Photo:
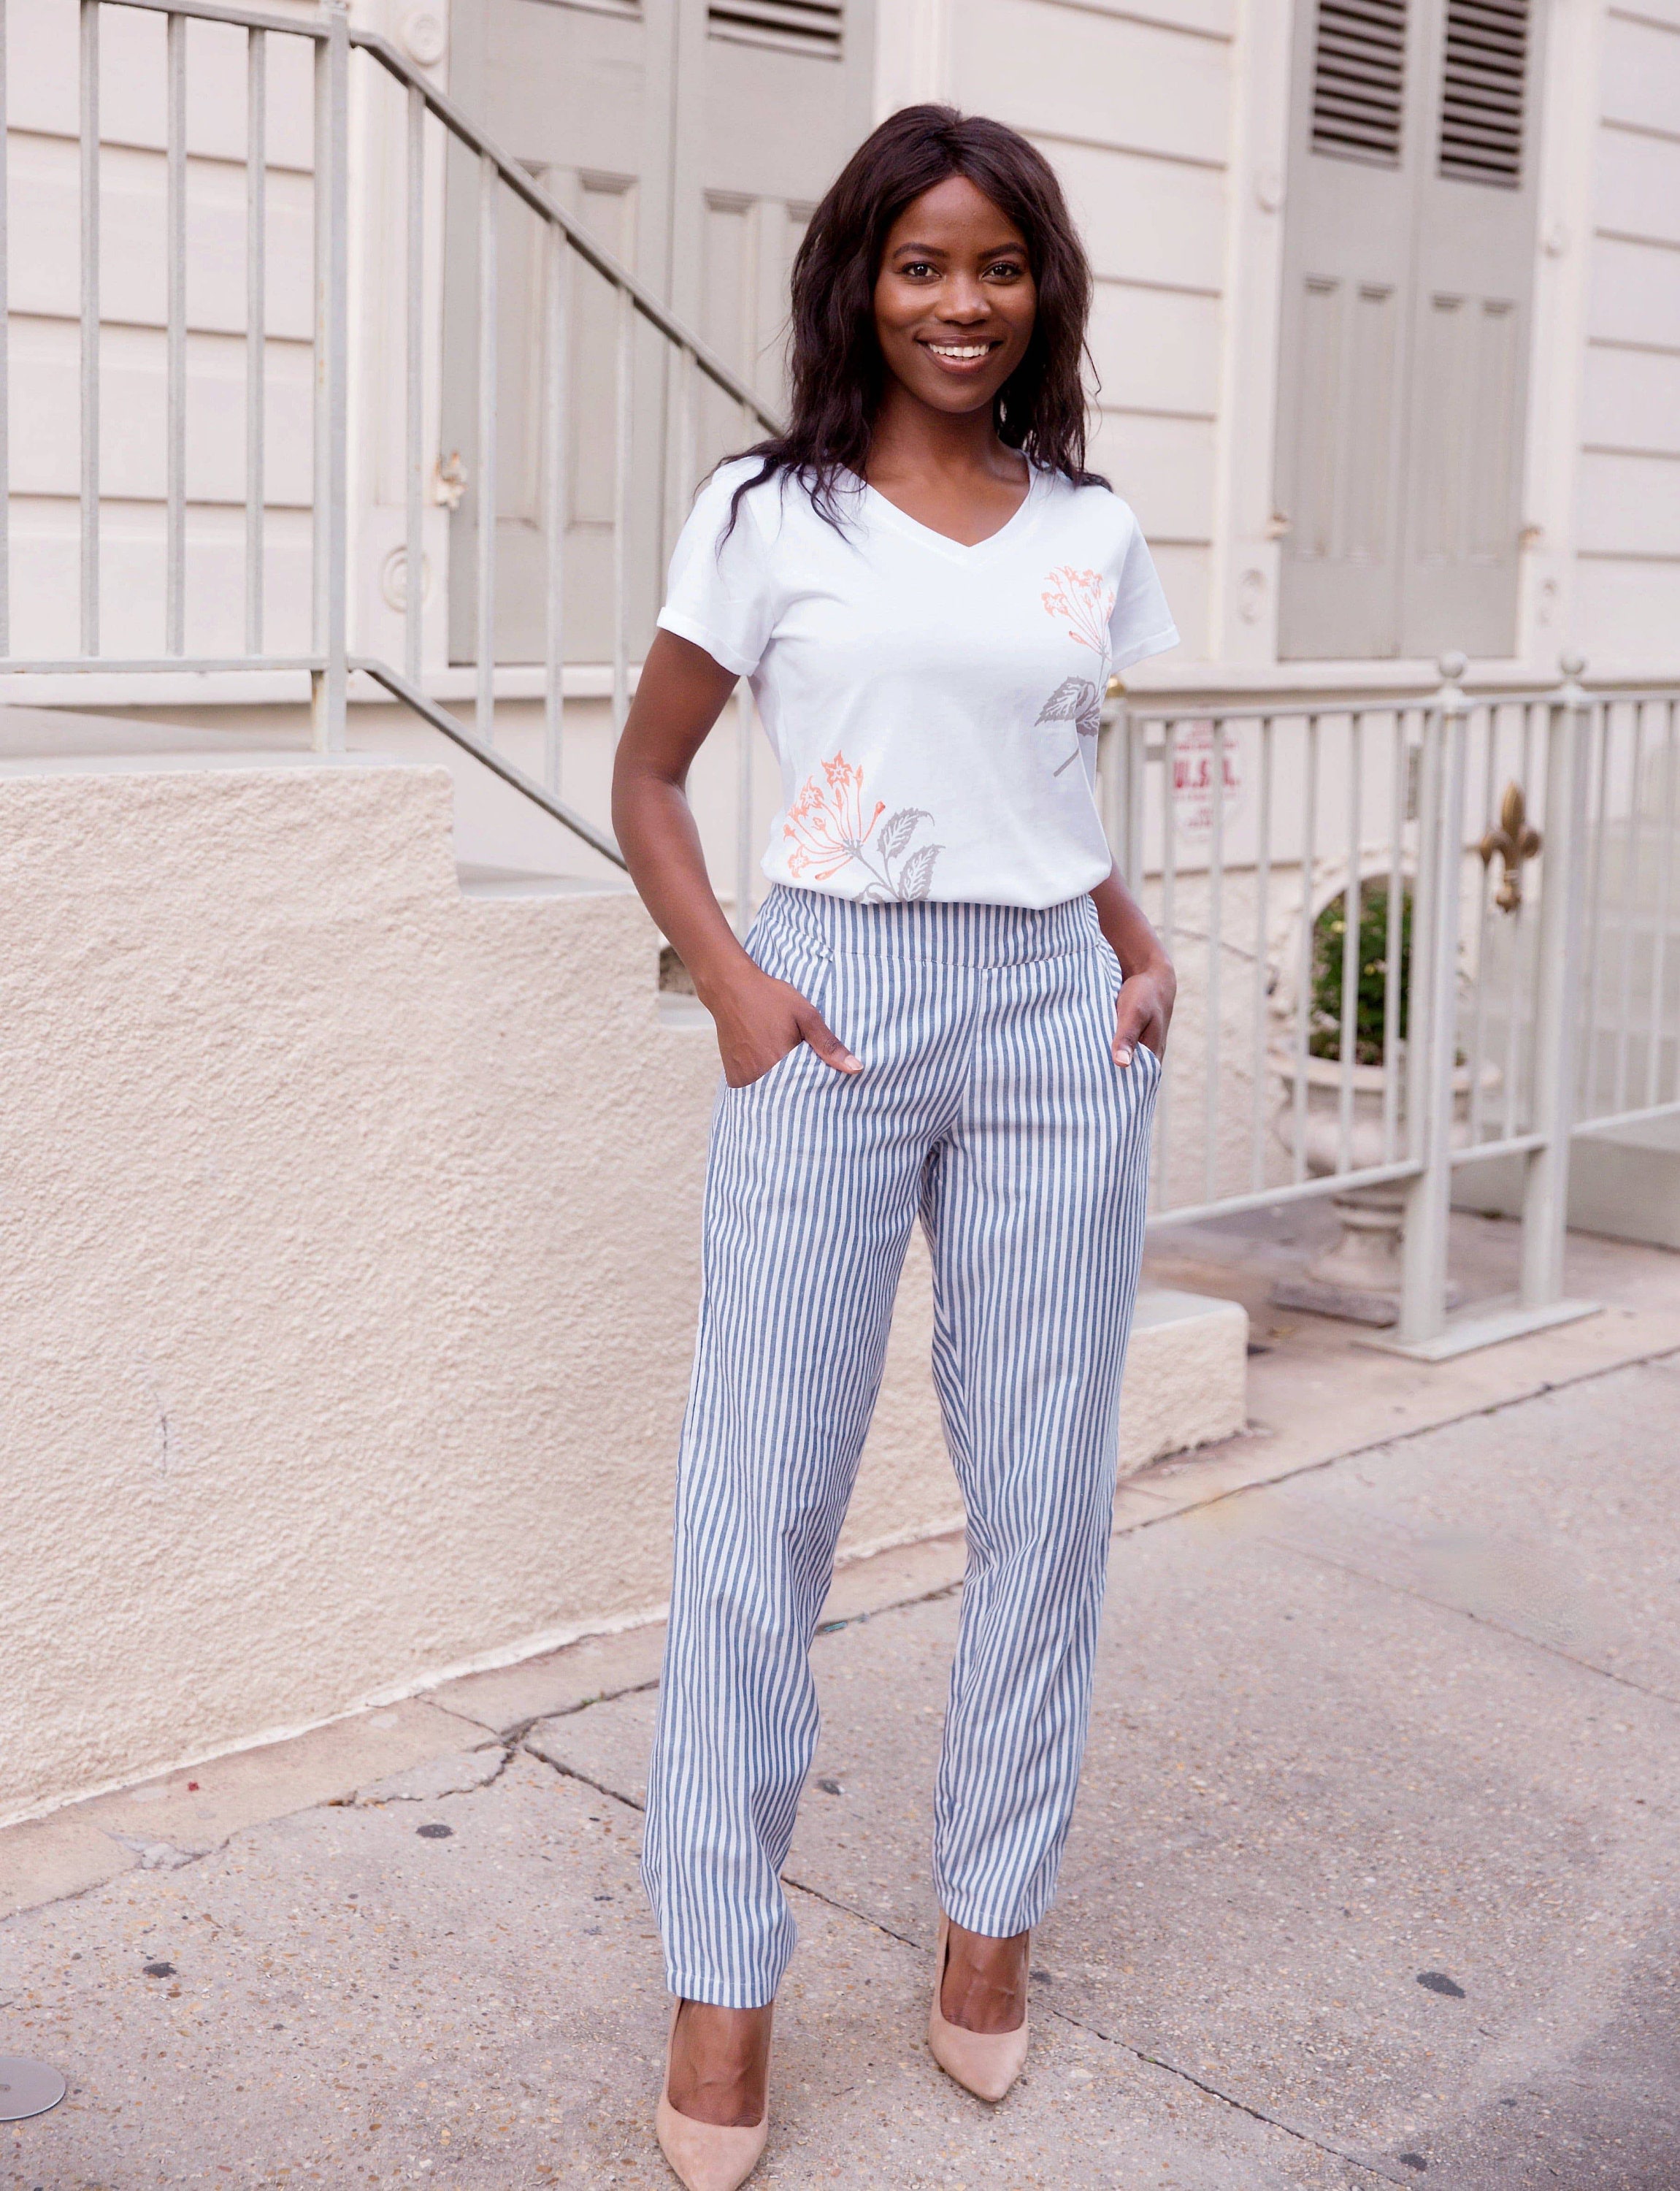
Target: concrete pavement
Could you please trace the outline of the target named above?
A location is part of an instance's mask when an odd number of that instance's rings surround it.
[[[927,1816],[957,1602],[951,1545],[922,1546],[842,1574],[816,1652],[825,1733],[788,1870],[803,1943],[780,2006],[768,2186],[1030,2186],[1208,2191],[1433,2182],[1467,2191],[1676,2191],[1680,2185],[1680,1356],[1617,1367],[1271,1482],[1232,1488],[1234,1447],[1143,1480],[1115,1541],[1089,1763],[1058,1906],[1034,1943],[1036,2043],[1028,2075],[999,2111],[971,2102],[932,2068],[921,2038],[932,1934]],[[656,1947],[633,1871],[658,1636],[646,1630],[473,1680],[285,1750],[218,1763],[0,1837],[19,1910],[0,1926],[0,2050],[56,2060],[72,2087],[58,2111],[4,2133],[18,2191],[152,2191],[152,2186],[440,2183],[472,2191],[667,2183],[648,2127],[665,2026]]]

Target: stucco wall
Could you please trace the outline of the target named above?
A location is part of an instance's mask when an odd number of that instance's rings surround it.
[[[347,767],[0,780],[0,855],[9,936],[0,972],[7,1096],[0,1117],[0,1346],[6,1522],[0,1548],[0,1816],[328,1713],[474,1659],[656,1608],[665,1596],[671,1471],[693,1331],[701,1166],[716,1066],[709,1033],[667,1030],[656,1016],[656,934],[634,900],[616,895],[481,902],[460,895],[451,852],[448,778],[436,769]],[[950,1517],[955,1503],[943,1455],[889,1406],[849,1534],[854,1545]]]

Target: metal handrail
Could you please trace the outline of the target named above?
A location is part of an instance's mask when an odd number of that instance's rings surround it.
[[[558,797],[565,657],[562,571],[566,528],[565,284],[572,253],[610,286],[619,306],[614,540],[613,714],[621,726],[631,680],[626,632],[633,389],[629,329],[638,316],[681,359],[681,462],[692,470],[696,384],[703,380],[739,408],[744,423],[774,433],[780,422],[758,394],[456,104],[377,33],[350,26],[344,0],[293,15],[221,0],[81,0],[81,652],[48,658],[13,655],[7,613],[9,518],[0,515],[0,676],[304,671],[310,676],[317,748],[343,750],[349,674],[355,666],[607,859],[623,864],[612,839]],[[99,16],[107,5],[162,15],[168,26],[165,153],[167,177],[167,453],[164,652],[115,657],[100,653]],[[247,142],[246,650],[196,654],[186,648],[185,322],[186,50],[183,32],[191,20],[246,31],[249,105]],[[406,658],[403,669],[349,650],[347,628],[349,424],[349,54],[359,48],[404,91],[408,106],[406,376]],[[423,310],[426,115],[479,162],[480,217],[476,728],[472,735],[422,689],[418,572],[423,568],[426,332]],[[304,651],[264,650],[264,407],[268,37],[301,37],[315,44],[315,367],[312,644]],[[550,238],[543,533],[549,556],[545,640],[547,786],[495,752],[496,369],[495,213],[503,188],[541,221]],[[3,435],[5,238],[0,203],[0,435]]]

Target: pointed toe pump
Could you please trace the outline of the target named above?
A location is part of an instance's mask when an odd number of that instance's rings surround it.
[[[687,2191],[736,2191],[752,2174],[763,2152],[768,2135],[768,2111],[756,2126],[717,2126],[681,2114],[672,2104],[669,2097],[669,2052],[681,2003],[678,2003],[672,2014],[666,2071],[656,2109],[656,2126],[659,2145],[673,2173]]]
[[[992,2104],[1005,2097],[1025,2063],[1029,2042],[1029,2014],[1024,2008],[1022,2024],[1014,2029],[996,2034],[974,2032],[951,2023],[944,2017],[941,2003],[942,1987],[949,1955],[949,1920],[941,1915],[928,2029],[929,2047],[941,2069],[971,2093]]]

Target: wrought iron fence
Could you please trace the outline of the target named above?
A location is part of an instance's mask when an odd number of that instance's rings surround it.
[[[1563,1255],[1570,1136],[1680,1113],[1680,950],[1673,879],[1680,829],[1679,687],[1586,688],[1576,660],[1551,690],[1531,683],[1465,690],[1463,657],[1449,657],[1436,691],[1277,691],[1241,703],[1220,692],[1121,697],[1104,732],[1101,781],[1113,842],[1180,968],[1182,1004],[1161,1093],[1153,1191],[1156,1223],[1182,1223],[1324,1194],[1393,1204],[1403,1253],[1395,1343],[1436,1356],[1581,1312],[1564,1294]],[[1524,1251],[1519,1298],[1456,1322],[1448,1317],[1447,1227],[1456,1177],[1501,1157],[1520,1165]]]

